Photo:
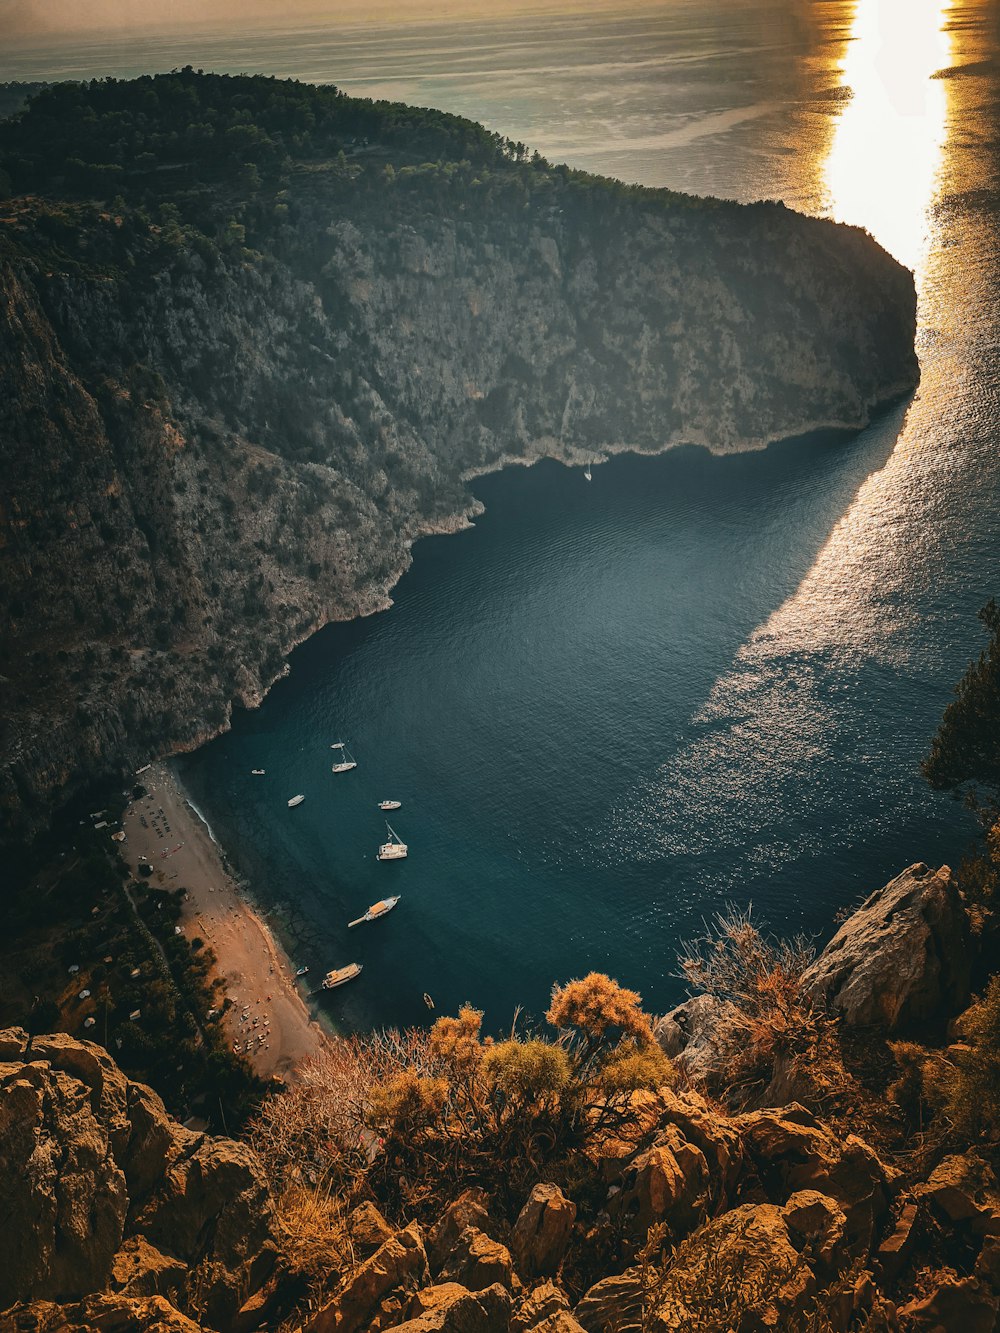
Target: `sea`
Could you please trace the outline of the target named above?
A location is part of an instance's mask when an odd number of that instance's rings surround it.
[[[1000,586],[1000,259],[997,170],[1000,38],[996,8],[986,0],[676,0],[653,7],[341,29],[333,22],[7,43],[0,55],[0,79],[117,77],[184,65],[336,83],[349,93],[441,107],[474,118],[555,160],[629,181],[749,201],[762,198],[862,226],[915,273],[919,297],[920,390],[858,435],[811,437],[724,459],[695,447],[595,462],[591,476],[549,461],[473,481],[486,512],[466,532],[420,540],[388,612],[323,630],[293,653],[289,672],[257,710],[237,712],[231,731],[180,762],[182,781],[310,980],[353,960],[365,965],[361,979],[316,1001],[340,1031],[421,1023],[470,1000],[493,1032],[541,1019],[553,984],[600,969],[662,1011],[685,995],[677,957],[725,911],[749,908],[763,931],[827,939],[839,915],[915,861],[957,864],[976,829],[963,803],[927,788],[918,767],[959,676],[985,640],[975,612]],[[401,863],[378,863],[383,798],[403,803],[387,818],[410,852]],[[401,900],[386,919],[349,930],[347,922],[388,894]],[[334,775],[337,742],[345,741],[358,768]]]

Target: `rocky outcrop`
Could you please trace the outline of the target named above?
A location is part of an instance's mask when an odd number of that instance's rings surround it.
[[[447,1284],[417,1293],[414,1299],[414,1306],[419,1312],[403,1322],[391,1326],[399,1333],[498,1333],[508,1327],[511,1298],[507,1290],[498,1283],[474,1293],[456,1284]]]
[[[918,862],[874,894],[849,918],[802,977],[802,992],[815,1002],[821,1002],[851,1027],[878,1027],[891,1034],[920,1023],[943,1020],[957,1011],[968,1001],[971,961],[969,920],[950,869],[945,866],[936,871]]]
[[[184,1315],[161,1296],[137,1299],[129,1296],[101,1294],[90,1296],[77,1303],[65,1305],[39,1301],[16,1307],[0,1318],[1,1333],[202,1333],[202,1326]]]
[[[511,1291],[520,1290],[521,1283],[514,1269],[512,1257],[508,1248],[471,1225],[462,1232],[446,1260],[441,1272],[441,1280],[459,1283],[473,1292],[498,1284]]]
[[[388,1294],[405,1285],[417,1287],[427,1284],[430,1276],[422,1233],[418,1225],[413,1223],[385,1242],[352,1276],[333,1301],[324,1306],[306,1325],[306,1333],[353,1333],[371,1326],[372,1316]]]
[[[658,1019],[654,1027],[654,1034],[661,1047],[679,1069],[694,1083],[712,1086],[717,1083],[721,1065],[728,1047],[727,1036],[740,1026],[740,1014],[734,1005],[707,993],[691,997]]]
[[[543,1183],[535,1186],[515,1222],[511,1245],[521,1276],[529,1278],[555,1275],[568,1245],[577,1213],[576,1205],[565,1197],[560,1188],[553,1184]]]
[[[222,1326],[270,1273],[275,1253],[270,1234],[271,1203],[259,1163],[246,1146],[185,1130],[169,1118],[153,1091],[128,1080],[101,1047],[60,1034],[29,1040],[23,1030],[0,1031],[0,1196],[4,1201],[4,1260],[0,1267],[0,1307],[49,1298],[66,1299],[113,1288],[119,1303],[102,1307],[102,1327],[112,1327],[112,1312],[128,1299],[176,1298],[182,1308],[188,1291],[197,1289],[201,1308],[213,1326]]]
[[[833,1199],[845,1215],[845,1245],[856,1253],[868,1253],[877,1227],[888,1214],[891,1191],[889,1170],[871,1147],[854,1134],[841,1138],[804,1108],[793,1105],[780,1110],[749,1113],[735,1118],[747,1156],[751,1162],[769,1199],[783,1204],[800,1191],[817,1191]]]
[[[37,242],[66,182],[61,172],[5,205],[0,293],[0,602],[7,722],[0,805],[11,828],[29,830],[85,777],[135,769],[153,753],[192,746],[227,725],[232,703],[258,703],[294,644],[326,622],[383,608],[418,536],[461,526],[474,506],[462,479],[512,460],[575,459],[626,449],[655,452],[683,443],[731,453],[822,427],[860,428],[878,406],[917,383],[913,278],[861,231],[799,216],[777,204],[700,203],[664,192],[610,189],[542,163],[512,165],[500,155],[481,175],[452,161],[418,170],[401,135],[356,151],[349,169],[324,172],[291,164],[280,201],[249,200],[247,247],[189,243],[129,209],[81,208],[74,215],[74,260]],[[147,197],[167,181],[146,177]]]

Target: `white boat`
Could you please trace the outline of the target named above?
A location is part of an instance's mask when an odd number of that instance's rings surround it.
[[[327,990],[341,986],[360,975],[363,969],[362,965],[358,963],[352,963],[341,968],[332,970],[327,973],[322,983],[322,989]]]
[[[335,773],[347,772],[357,767],[357,763],[351,755],[345,744],[341,742],[331,748],[340,750],[342,755],[341,759],[332,765],[332,772]]]
[[[392,910],[400,900],[400,895],[376,902],[368,909],[364,915],[348,923],[350,929],[366,922],[377,920]]]
[[[387,821],[386,826],[389,837],[387,841],[378,848],[377,859],[383,861],[401,859],[406,858],[408,853],[407,845],[401,841]]]
[[[304,794],[299,794],[288,800],[287,805],[291,808],[300,805],[305,799]]]
[[[308,966],[302,966],[297,969],[295,973],[295,977],[300,977],[306,975],[310,970]]]
[[[393,811],[401,808],[401,801],[395,800],[384,800],[378,803],[378,808],[382,811]]]
[[[265,769],[254,769],[250,771],[252,775],[265,775]]]
[[[591,464],[588,462],[584,471],[584,477],[588,482],[592,480]]]

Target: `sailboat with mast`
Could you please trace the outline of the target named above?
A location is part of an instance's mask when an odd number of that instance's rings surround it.
[[[380,846],[377,855],[377,859],[384,861],[403,859],[408,856],[408,849],[386,820],[387,841]]]
[[[332,773],[341,773],[349,771],[357,767],[357,763],[347,748],[345,742],[338,742],[330,746],[335,751],[339,751],[340,757],[332,766]]]

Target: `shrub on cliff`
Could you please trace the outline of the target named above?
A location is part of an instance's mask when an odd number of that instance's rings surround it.
[[[957,1052],[955,1059],[956,1070],[947,1097],[946,1110],[956,1133],[964,1139],[986,1138],[995,1142],[1000,1136],[1000,976],[995,976],[990,982],[982,998],[970,1006],[958,1021],[959,1034],[968,1047]]]
[[[802,1079],[809,1079],[812,1071],[820,1073],[828,1093],[831,1075],[839,1069],[839,1058],[831,1042],[833,1022],[801,995],[800,981],[815,952],[804,935],[786,941],[763,934],[752,920],[751,909],[732,908],[716,915],[703,937],[684,943],[679,958],[679,974],[695,992],[710,995],[721,1002],[715,1040],[721,1052],[722,1074],[734,1103],[748,1103],[754,1093],[768,1087],[780,1067],[787,1077],[793,1065]]]
[[[348,1039],[306,1066],[295,1086],[266,1103],[251,1130],[251,1140],[270,1169],[277,1193],[302,1185],[374,1190],[382,1205],[399,1215],[433,1209],[465,1184],[488,1184],[498,1198],[518,1207],[541,1165],[588,1153],[611,1134],[618,1140],[638,1136],[644,1124],[634,1093],[672,1083],[673,1067],[652,1039],[650,1020],[641,1010],[638,996],[598,973],[554,991],[549,1020],[561,1028],[555,1041],[534,1033],[500,1040],[481,1034],[482,1013],[464,1005],[456,1016],[439,1018],[428,1031],[386,1032]]]

